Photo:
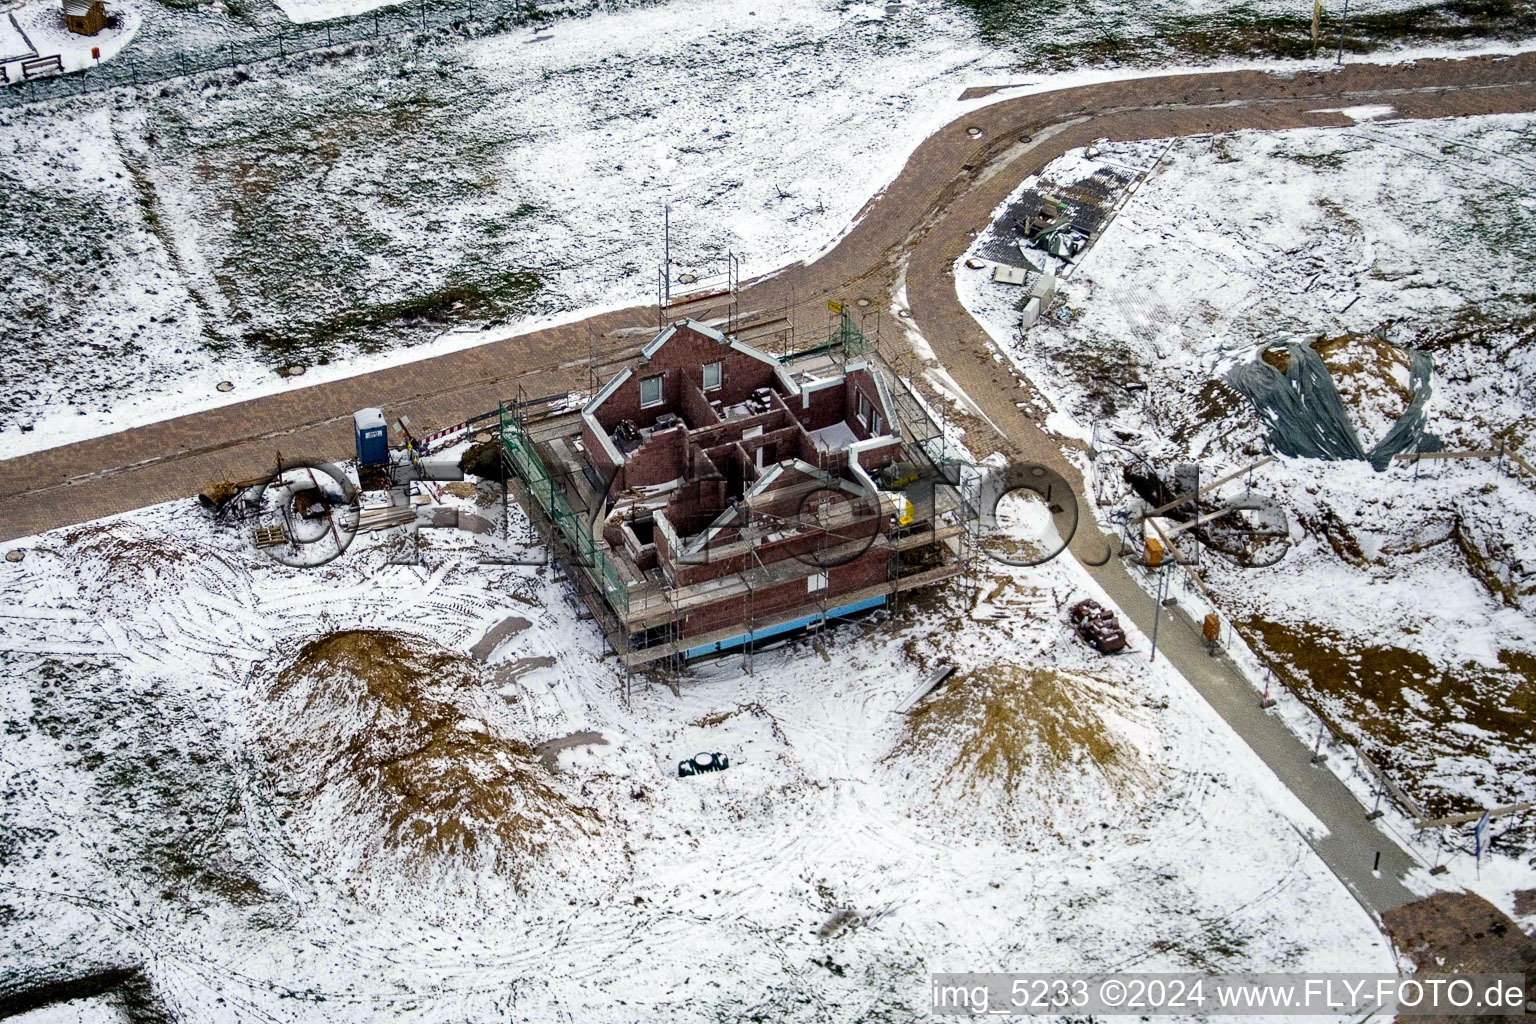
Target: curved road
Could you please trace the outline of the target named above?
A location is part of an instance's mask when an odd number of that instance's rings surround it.
[[[973,430],[972,441],[1059,462],[1058,444],[1014,410],[1010,376],[986,352],[984,337],[955,297],[948,269],[1016,183],[1066,150],[1098,138],[1153,138],[1242,129],[1269,129],[1351,123],[1318,108],[1389,102],[1405,118],[1536,110],[1536,54],[1395,65],[1352,65],[1338,71],[1283,74],[1251,71],[1169,76],[1105,83],[1001,101],[951,123],[918,146],[896,179],[866,206],[852,230],[825,256],[748,283],[740,296],[742,310],[793,307],[797,324],[824,325],[827,297],[866,298],[882,309],[903,265],[914,318],[953,374],[1007,436],[988,439]],[[582,385],[593,336],[608,356],[634,351],[640,330],[655,323],[655,307],[623,310],[426,360],[201,412],[7,460],[0,484],[0,542],[194,493],[209,479],[253,477],[270,467],[275,449],[291,456],[339,456],[351,451],[350,412],[369,405],[408,415],[421,429],[447,425],[496,405],[522,385],[533,396]]]
[[[969,425],[967,440],[979,456],[997,450],[1054,467],[1071,482],[1082,480],[1055,439],[1014,405],[1031,399],[1027,386],[994,356],[986,335],[957,300],[951,269],[996,207],[1018,183],[1066,150],[1099,139],[1158,138],[1211,132],[1350,124],[1319,109],[1389,103],[1399,117],[1422,118],[1536,110],[1536,54],[1278,74],[1253,71],[1170,76],[1106,83],[1001,101],[953,122],[920,144],[894,182],[865,207],[852,230],[826,256],[747,283],[741,295],[742,310],[792,309],[797,324],[825,324],[825,300],[868,298],[872,309],[886,308],[903,273],[911,315],[943,365],[990,422]],[[429,430],[493,407],[521,387],[532,396],[585,385],[586,361],[594,343],[608,358],[631,353],[657,316],[654,307],[628,309],[427,360],[174,419],[5,461],[0,487],[0,541],[196,493],[208,479],[256,476],[272,464],[273,454],[342,457],[351,451],[351,411],[379,405]],[[1160,633],[1160,649],[1323,823],[1330,834],[1312,845],[1367,909],[1379,915],[1414,898],[1397,879],[1413,865],[1407,854],[1373,825],[1340,781],[1308,763],[1309,752],[1277,719],[1259,709],[1252,689],[1228,662],[1207,656],[1194,624],[1176,614]],[[1154,602],[1116,559],[1090,572],[1137,625],[1150,634]],[[1101,560],[1108,542],[1086,515],[1071,546],[1085,565]],[[1376,850],[1383,858],[1380,876],[1369,870]]]

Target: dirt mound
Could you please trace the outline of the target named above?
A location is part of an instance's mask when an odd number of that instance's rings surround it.
[[[1469,892],[1438,892],[1427,898],[1384,913],[1381,917],[1395,944],[1421,971],[1479,973],[1527,973],[1536,968],[1536,940],[1524,934],[1512,920],[1481,897]],[[1431,1021],[1435,1018],[1419,1017],[1414,1020]]]
[[[62,559],[60,573],[72,576],[78,585],[78,600],[111,612],[138,612],[154,600],[191,584],[219,594],[227,589],[226,577],[234,571],[224,553],[198,541],[167,538],[132,522],[88,524],[65,531],[55,551]]]
[[[496,871],[519,882],[552,846],[595,832],[596,813],[574,804],[526,741],[500,736],[456,706],[479,680],[472,660],[399,633],[357,630],[327,634],[304,643],[275,673],[256,680],[258,742],[276,796],[288,802],[304,838],[330,851],[341,869],[374,871],[378,853],[393,855],[407,871],[429,872],[451,867]]]
[[[1312,343],[1312,349],[1318,353],[1331,375],[1342,402],[1351,412],[1362,437],[1374,440],[1383,436],[1391,426],[1407,409],[1412,398],[1410,357],[1404,350],[1373,335],[1351,334]]]
[[[1139,718],[1134,705],[1106,683],[1086,673],[1000,663],[955,679],[909,715],[907,730],[892,755],[928,761],[938,766],[937,788],[1008,805],[1011,811],[1050,825],[1063,805],[1129,797],[1145,792],[1153,774],[1132,737]]]
[[[1499,650],[1495,666],[1469,660],[1458,664],[1443,664],[1408,646],[1365,644],[1317,623],[1273,622],[1250,616],[1235,623],[1240,633],[1292,688],[1318,702],[1339,731],[1355,741],[1433,817],[1477,810],[1479,803],[1468,791],[1484,794],[1488,802],[1501,803],[1524,798],[1536,773],[1530,758],[1511,753],[1528,747],[1531,716],[1536,712],[1536,690],[1530,682],[1536,672],[1536,657],[1520,651]]]
[[[461,471],[479,478],[501,482],[505,474],[505,465],[501,444],[495,440],[475,443],[465,451],[458,464]]]

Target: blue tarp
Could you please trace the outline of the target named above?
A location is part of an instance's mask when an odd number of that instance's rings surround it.
[[[853,614],[883,605],[887,599],[885,595],[875,597],[830,610],[825,616],[818,613],[687,650],[684,657],[688,659],[704,656],[739,647],[749,641],[759,641],[817,624],[823,621]]]

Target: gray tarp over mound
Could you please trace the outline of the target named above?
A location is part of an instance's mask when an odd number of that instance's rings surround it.
[[[1319,354],[1309,346],[1288,343],[1289,365],[1284,375],[1260,359],[1235,367],[1227,374],[1226,381],[1247,397],[1267,423],[1271,450],[1284,455],[1335,460],[1368,459],[1377,471],[1385,470],[1395,454],[1412,451],[1435,451],[1441,449],[1438,438],[1424,431],[1427,419],[1425,404],[1431,392],[1433,359],[1425,353],[1410,350],[1410,400],[1406,409],[1383,438],[1367,454],[1339,396],[1330,373]]]

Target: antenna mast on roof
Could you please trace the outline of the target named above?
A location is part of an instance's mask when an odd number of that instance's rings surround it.
[[[599,364],[600,360],[600,349],[598,333],[589,319],[587,328],[588,334],[587,381],[587,395],[589,399],[596,394],[600,384]]]
[[[667,310],[670,305],[670,286],[671,272],[670,249],[670,202],[664,204],[664,240],[663,259],[658,268],[657,293],[657,325],[659,330],[666,326]]]
[[[739,301],[738,294],[740,281],[739,262],[737,257],[732,251],[727,250],[726,262],[727,289],[729,293],[729,304],[727,308],[727,321],[725,333],[734,336],[737,332],[739,324]]]

